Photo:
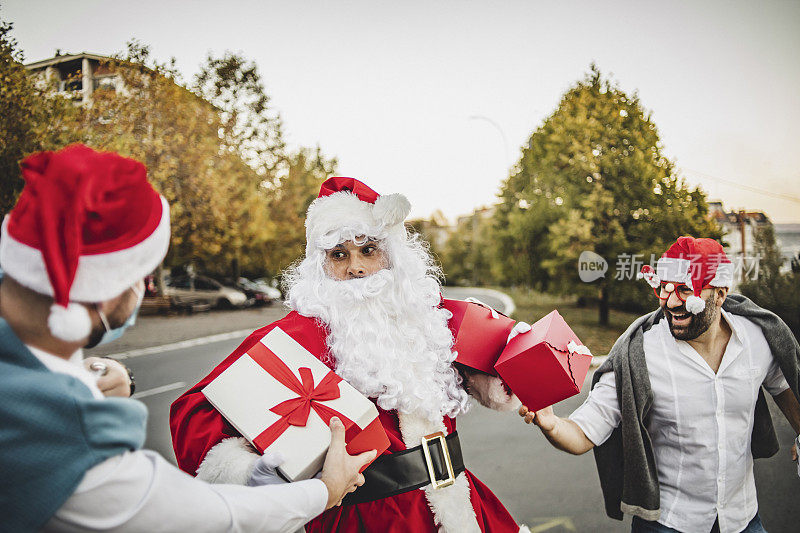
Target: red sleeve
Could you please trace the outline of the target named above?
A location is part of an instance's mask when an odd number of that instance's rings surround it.
[[[178,398],[170,407],[170,427],[173,445],[178,465],[183,471],[195,476],[197,469],[209,450],[225,438],[240,435],[206,399],[201,390],[273,328],[280,327],[318,358],[326,352],[325,330],[313,320],[293,312],[282,319],[255,331],[242,342],[238,348],[216,367],[208,375]]]

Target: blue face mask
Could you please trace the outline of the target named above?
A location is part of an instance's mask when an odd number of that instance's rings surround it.
[[[97,310],[105,329],[103,336],[97,344],[97,346],[111,342],[120,338],[127,329],[135,324],[137,316],[143,300],[144,293],[135,286],[131,288],[137,296],[137,303],[133,311],[126,321],[119,327],[111,329],[106,316],[100,309]]]

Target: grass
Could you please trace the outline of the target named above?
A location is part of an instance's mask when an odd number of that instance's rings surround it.
[[[557,310],[575,333],[594,355],[606,355],[616,340],[639,315],[628,312],[610,310],[608,326],[601,326],[598,322],[598,310],[596,306],[591,304],[583,307],[578,306],[576,297],[568,296],[560,296],[544,293],[522,288],[502,288],[515,301],[516,309],[512,315],[513,319],[525,321],[532,324],[552,311]]]

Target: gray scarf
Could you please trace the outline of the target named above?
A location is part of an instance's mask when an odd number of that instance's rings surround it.
[[[643,346],[643,334],[665,316],[661,308],[636,320],[615,343],[610,352],[608,360],[594,373],[592,388],[596,385],[602,374],[613,371],[615,375],[617,394],[622,416],[621,423],[604,444],[593,448],[608,517],[622,520],[624,513],[634,515],[646,520],[657,520],[660,515],[660,498],[657,471],[650,437],[647,430],[647,422],[653,399]],[[744,317],[759,326],[793,393],[799,398],[798,383],[800,376],[800,346],[789,328],[777,315],[758,306],[745,297],[737,294],[729,294],[723,305],[724,311]],[[751,450],[754,458],[770,457],[778,451],[779,445],[763,390],[760,389],[755,408]]]

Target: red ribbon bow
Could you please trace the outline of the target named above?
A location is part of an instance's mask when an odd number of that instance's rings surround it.
[[[254,439],[254,445],[262,452],[274,442],[289,426],[304,427],[307,423],[312,408],[325,423],[329,424],[332,417],[340,417],[347,431],[345,440],[349,440],[351,428],[357,428],[355,423],[337,411],[319,402],[334,400],[340,397],[339,383],[342,379],[330,370],[315,388],[311,368],[303,367],[299,369],[302,383],[287,365],[261,342],[257,342],[247,353],[253,360],[279,382],[297,394],[299,396],[282,402],[269,410],[282,417],[266,429]]]

